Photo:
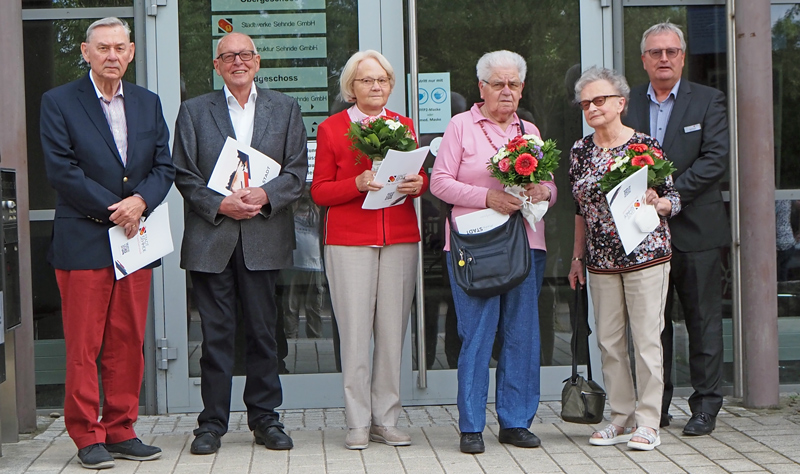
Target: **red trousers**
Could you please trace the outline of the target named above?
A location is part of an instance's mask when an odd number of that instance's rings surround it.
[[[69,434],[79,449],[95,443],[116,443],[136,437],[133,426],[138,416],[139,398],[144,366],[142,349],[150,295],[152,269],[141,269],[120,280],[115,280],[113,267],[94,270],[55,270],[62,301],[62,317],[66,348],[65,423]],[[102,356],[100,360],[104,399],[102,419],[98,421],[100,404],[97,371],[97,360],[102,348]]]

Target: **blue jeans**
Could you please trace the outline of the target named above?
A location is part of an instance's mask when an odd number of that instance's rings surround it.
[[[455,282],[449,251],[446,259],[458,322],[458,333],[462,341],[458,364],[458,393],[459,427],[461,432],[482,432],[485,426],[485,414],[489,383],[489,366],[495,334],[499,334],[501,349],[496,372],[496,408],[501,428],[529,428],[537,411],[540,397],[540,344],[538,302],[546,260],[546,252],[542,250],[530,250],[532,263],[529,275],[521,284],[503,295],[487,298],[468,296]]]

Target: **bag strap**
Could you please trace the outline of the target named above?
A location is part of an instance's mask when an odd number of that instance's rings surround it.
[[[518,116],[519,121],[520,135],[525,135],[525,131],[524,124],[522,118]]]
[[[572,375],[571,380],[574,382],[577,378],[578,339],[580,332],[580,325],[585,325],[586,331],[586,342],[585,340],[587,367],[587,380],[593,380],[592,373],[588,335],[592,333],[588,323],[588,319],[581,318],[581,315],[585,313],[579,307],[582,289],[579,284],[574,291],[575,295],[574,310],[571,315],[571,323],[573,330],[571,341],[572,365]]]

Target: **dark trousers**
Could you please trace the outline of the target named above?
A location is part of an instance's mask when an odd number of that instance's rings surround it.
[[[722,266],[720,249],[714,249],[698,252],[681,252],[673,248],[673,255],[671,261],[670,286],[666,306],[667,319],[671,317],[676,292],[684,312],[689,341],[689,359],[691,383],[694,391],[688,400],[692,413],[704,412],[716,416],[722,405],[722,395],[720,389],[723,363],[722,310]],[[662,417],[667,414],[672,398],[674,385],[671,376],[673,353],[673,326],[668,319],[662,333],[662,342],[664,353],[664,393],[662,401]]]
[[[251,271],[246,269],[240,240],[225,270],[218,274],[191,271],[193,294],[200,313],[203,336],[201,366],[201,391],[204,408],[198,417],[199,428],[195,430],[195,435],[205,432],[212,431],[222,435],[227,431],[229,418],[237,316],[237,302],[241,309],[246,343],[246,380],[243,399],[248,411],[248,426],[252,430],[259,426],[263,428],[274,425],[281,426],[278,415],[275,410],[282,402],[282,394],[278,371],[276,336],[277,314],[275,296],[275,289],[279,271]]]

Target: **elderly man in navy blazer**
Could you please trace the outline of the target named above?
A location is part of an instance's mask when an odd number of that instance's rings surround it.
[[[678,170],[672,175],[682,203],[682,212],[670,220],[673,254],[671,262],[670,282],[681,302],[688,332],[690,376],[694,392],[688,400],[693,415],[682,431],[687,435],[707,435],[715,428],[715,418],[722,405],[721,382],[723,358],[722,319],[722,248],[731,243],[730,229],[721,192],[721,181],[727,169],[729,144],[724,95],[718,90],[681,79],[686,49],[683,33],[676,25],[667,22],[655,25],[644,32],[641,44],[642,60],[651,82],[631,90],[629,112],[624,123],[659,140],[668,160],[672,161]],[[662,333],[664,353],[664,394],[662,404],[661,427],[669,425],[670,417],[668,413],[673,391],[670,375],[672,363],[673,329],[669,319]],[[670,290],[666,309],[667,318],[671,313],[673,294]]]
[[[79,449],[78,458],[84,467],[94,469],[114,467],[114,456],[139,461],[155,459],[161,456],[160,448],[144,445],[136,436],[133,426],[137,418],[144,363],[142,350],[151,288],[152,268],[144,268],[115,281],[108,231],[114,225],[122,226],[129,238],[135,234],[141,217],[145,217],[162,202],[171,187],[175,173],[168,147],[169,135],[158,96],[121,78],[135,53],[127,24],[116,18],[104,18],[89,26],[81,51],[91,70],[83,78],[50,90],[41,99],[41,139],[47,176],[57,195],[49,262],[54,266],[62,300],[62,314],[66,353],[66,373],[64,413],[67,431]],[[96,360],[102,347],[101,370],[103,389],[103,410],[101,420]]]
[[[181,255],[181,267],[189,270],[193,287],[193,297],[199,311],[202,331],[201,390],[204,408],[199,417],[190,451],[195,454],[211,454],[217,451],[228,428],[237,319],[237,306],[241,308],[246,348],[244,402],[247,408],[248,426],[254,431],[255,441],[270,449],[285,450],[294,447],[291,438],[285,434],[276,409],[282,402],[276,342],[277,315],[275,289],[279,271],[292,266],[292,252],[295,245],[294,221],[290,205],[300,198],[307,172],[307,148],[305,128],[297,101],[281,93],[256,87],[253,79],[260,66],[260,58],[250,37],[240,33],[232,33],[220,38],[213,67],[225,82],[224,89],[182,102],[176,125],[173,153],[177,170],[176,185],[185,199],[187,209]],[[207,186],[221,150],[228,136],[265,154],[282,165],[279,175],[265,184],[252,183],[225,196]]]

